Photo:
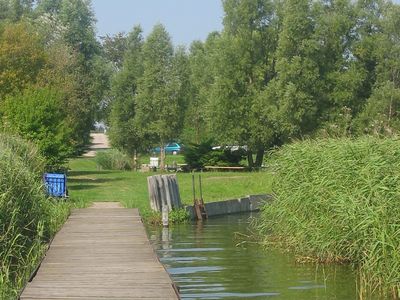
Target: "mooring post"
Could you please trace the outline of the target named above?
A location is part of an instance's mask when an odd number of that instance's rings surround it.
[[[202,186],[202,181],[201,174],[199,174],[199,183],[200,197],[200,201],[203,202]]]
[[[195,204],[196,201],[195,186],[195,176],[196,175],[192,174],[192,184],[193,198]]]
[[[162,212],[162,222],[164,227],[168,227],[169,225],[169,209],[167,205],[163,205]]]

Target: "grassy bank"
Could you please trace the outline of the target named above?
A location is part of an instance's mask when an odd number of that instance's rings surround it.
[[[68,205],[54,201],[45,196],[41,178],[44,167],[44,162],[35,146],[16,137],[0,134],[0,256],[0,299],[14,299],[43,255],[47,244],[64,221],[69,212]]]
[[[71,198],[79,202],[83,205],[95,201],[119,201],[126,207],[137,207],[145,214],[150,211],[147,187],[147,177],[157,173],[144,173],[132,171],[122,171],[100,170],[97,167],[94,159],[86,158],[79,158],[70,161],[69,166],[71,170],[69,173],[69,190]],[[231,172],[209,172],[207,173],[202,173],[203,181],[203,197],[206,202],[229,199],[250,194],[269,193],[272,179],[270,174],[266,172],[255,173]],[[177,178],[179,185],[181,197],[184,204],[191,204],[193,200],[192,191],[192,178],[190,173],[178,173]]]
[[[387,139],[363,138],[356,140],[343,139],[337,140],[307,141],[285,146],[273,156],[276,167],[276,176],[272,187],[277,199],[273,204],[265,207],[259,229],[266,235],[266,242],[276,242],[295,251],[301,260],[312,260],[322,262],[350,262],[360,269],[361,297],[374,291],[381,293],[382,298],[387,297],[400,298],[400,208],[399,204],[400,194],[400,141]]]

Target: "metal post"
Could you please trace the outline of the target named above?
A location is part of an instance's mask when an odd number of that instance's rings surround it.
[[[194,202],[196,200],[195,187],[195,176],[196,175],[192,174],[192,184],[193,198]]]
[[[199,184],[200,196],[200,200],[203,202],[202,186],[202,181],[201,174],[199,174]]]

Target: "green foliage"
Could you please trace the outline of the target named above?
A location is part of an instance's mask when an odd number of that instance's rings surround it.
[[[56,232],[68,214],[68,206],[64,204],[55,202],[45,196],[41,180],[41,172],[44,168],[43,159],[38,155],[38,151],[31,143],[25,143],[19,138],[1,134],[0,139],[0,184],[0,278],[1,285],[0,294],[2,299],[10,299],[16,297],[14,293],[24,285],[30,274],[43,253],[44,246]]]
[[[117,73],[112,82],[112,89],[111,93],[113,98],[112,106],[110,116],[110,129],[109,134],[110,140],[113,146],[132,155],[137,151],[143,151],[147,146],[143,139],[135,123],[136,109],[136,101],[135,97],[137,93],[138,81],[143,74],[142,55],[143,40],[141,27],[135,27],[129,34],[127,38],[127,49],[124,55],[123,62],[121,70]]]
[[[29,24],[25,22],[14,24],[8,24],[0,29],[0,103],[3,101],[5,96],[13,93],[17,93],[25,88],[29,85],[35,83],[40,70],[44,67],[46,59],[44,49],[39,36],[35,34]]]
[[[185,85],[182,77],[185,67],[181,63],[187,59],[182,51],[177,51],[175,55],[170,36],[162,25],[157,24],[146,40],[143,46],[143,73],[138,82],[138,92],[135,99],[136,103],[136,114],[135,119],[136,129],[141,138],[142,142],[146,141],[152,145],[160,144],[161,152],[160,168],[164,169],[164,153],[163,148],[166,143],[179,135],[181,130],[184,110],[183,102],[185,93],[184,89]]]
[[[368,100],[364,109],[358,116],[354,123],[356,128],[360,134],[364,133],[385,136],[389,136],[398,135],[400,128],[400,121],[398,113],[400,108],[400,88],[396,88],[395,84],[391,81],[387,81],[380,86],[375,88],[371,96]]]
[[[184,156],[185,161],[191,169],[201,169],[205,166],[239,166],[241,161],[246,154],[246,150],[240,149],[235,151],[231,151],[231,149],[225,149],[213,150],[212,148],[213,140],[207,140],[199,144],[191,144],[185,149]]]
[[[262,161],[263,149],[271,144],[271,140],[266,140],[265,136],[257,134],[266,127],[258,112],[257,95],[274,76],[274,53],[277,47],[276,26],[278,25],[274,11],[272,1],[232,1],[228,0],[223,2],[225,12],[224,23],[224,29],[220,37],[215,44],[215,50],[212,54],[214,69],[214,81],[211,87],[208,117],[213,133],[218,141],[223,144],[232,144],[247,145],[249,149],[249,158],[252,158],[251,153],[255,152],[259,155],[257,162],[260,166]],[[249,159],[249,165],[253,167],[252,159]]]
[[[174,210],[173,209],[170,213],[169,211],[169,219],[170,223],[175,224],[184,223],[188,221],[189,221],[190,216],[186,209],[182,208]]]
[[[381,139],[370,137],[366,137],[355,140],[347,139],[334,139],[299,142],[285,146],[274,154],[271,162],[275,167],[276,174],[273,185],[276,200],[271,204],[265,206],[262,213],[262,220],[259,229],[265,234],[266,242],[278,242],[296,252],[300,256],[321,262],[350,262],[360,269],[363,287],[367,291],[381,290],[383,294],[391,294],[395,298],[400,296],[399,249],[400,243],[398,198],[400,194],[400,185],[398,173],[400,166],[400,142],[396,139]]]
[[[99,151],[97,153],[95,159],[96,163],[101,169],[108,170],[128,170],[132,169],[132,161],[129,157],[129,156],[116,149],[109,149],[111,150]]]
[[[170,37],[163,26],[159,24],[155,26],[152,32],[148,37],[143,46],[143,62],[144,72],[138,83],[137,110],[137,116],[138,128],[142,130],[144,135],[147,134],[154,143],[159,143],[163,145],[178,134],[179,117],[180,113],[179,99],[176,94],[180,88],[180,82],[172,68],[173,52],[173,48]]]
[[[55,90],[49,89],[39,89],[31,88],[26,90],[21,94],[7,97],[1,107],[3,126],[8,130],[19,134],[27,139],[35,142],[38,146],[42,155],[46,158],[46,161],[49,166],[54,166],[62,164],[71,153],[73,148],[70,142],[71,132],[66,123],[66,115],[63,109],[63,95]]]
[[[212,150],[212,145],[213,141],[211,140],[207,140],[199,144],[192,144],[188,145],[185,149],[184,155],[185,163],[188,164],[189,168],[192,169],[200,169],[204,166],[203,157],[210,153]]]
[[[240,162],[242,161],[246,154],[246,151],[242,149],[232,151],[229,149],[222,149],[220,150],[213,150],[202,157],[200,161],[203,166],[240,166]]]

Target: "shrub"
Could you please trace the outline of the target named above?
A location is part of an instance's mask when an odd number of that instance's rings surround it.
[[[185,161],[191,169],[200,169],[207,165],[216,166],[238,166],[240,162],[245,154],[245,152],[242,148],[236,151],[231,151],[230,149],[226,149],[212,150],[212,140],[208,140],[198,144],[190,144],[185,150],[184,155]]]
[[[315,261],[328,262],[350,262],[359,268],[365,290],[379,289],[384,293],[390,293],[395,297],[400,297],[400,223],[399,219],[400,209],[398,202],[400,198],[400,141],[393,139],[381,139],[366,137],[357,140],[343,139],[335,139],[300,142],[285,146],[274,155],[274,161],[276,165],[276,174],[273,186],[275,197],[274,203],[264,207],[259,228],[266,236],[266,241],[277,241],[293,250],[304,257],[312,257]]]
[[[38,151],[31,143],[24,143],[21,139],[3,134],[0,137],[0,257],[0,295],[4,298],[13,298],[15,291],[22,287],[25,281],[43,253],[44,246],[51,238],[68,215],[68,206],[64,203],[59,204],[46,197],[40,177],[44,159],[37,155]]]
[[[17,95],[7,97],[1,107],[3,125],[8,131],[16,133],[20,135],[24,138],[35,142],[38,147],[40,152],[49,166],[60,165],[72,154],[73,150],[71,139],[71,131],[67,125],[66,120],[67,117],[63,107],[63,94],[49,88],[43,88],[37,89],[33,87]]]
[[[109,150],[101,151],[97,152],[95,159],[97,165],[103,169],[108,170],[128,170],[132,169],[132,165],[131,160],[127,155],[116,149],[111,149]]]

